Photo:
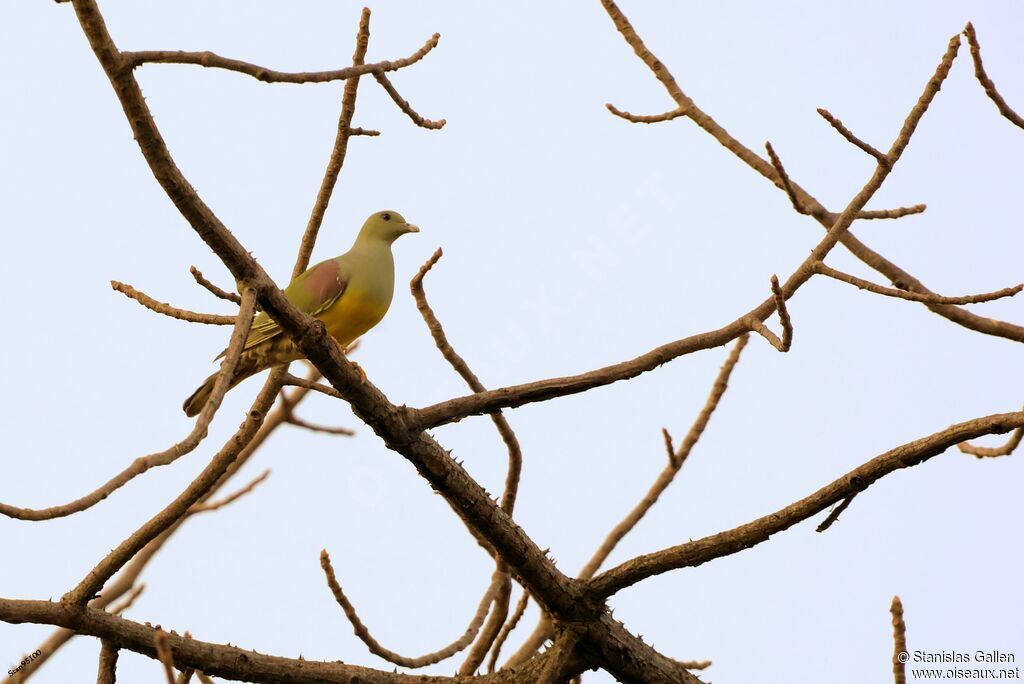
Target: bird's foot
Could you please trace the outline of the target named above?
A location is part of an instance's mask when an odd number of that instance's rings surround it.
[[[353,361],[349,361],[354,367],[358,373],[360,378],[360,384],[365,384],[367,381],[367,377],[366,373],[360,365]]]

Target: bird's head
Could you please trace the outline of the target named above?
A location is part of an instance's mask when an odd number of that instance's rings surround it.
[[[387,244],[393,243],[396,239],[405,234],[419,232],[418,226],[408,223],[402,215],[394,211],[386,210],[372,214],[363,225],[359,235],[360,239],[383,241]]]

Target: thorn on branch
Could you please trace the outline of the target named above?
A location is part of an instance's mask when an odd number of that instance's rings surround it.
[[[1000,94],[994,83],[988,76],[984,67],[980,51],[980,45],[973,25],[969,22],[965,27],[964,34],[967,38],[975,70],[975,75],[985,92],[1003,116],[1018,127],[1024,128],[1024,119],[1011,108]]]
[[[352,136],[361,136],[376,137],[381,135],[380,131],[372,129],[367,129],[360,127],[349,128],[349,134]]]
[[[1014,286],[987,293],[971,295],[947,297],[939,295],[925,294],[900,289],[885,287],[832,268],[821,262],[817,262],[814,267],[815,272],[845,283],[853,285],[860,289],[885,296],[934,305],[959,305],[981,303],[1014,296],[1024,290],[1024,283]]]
[[[687,114],[690,109],[687,107],[679,107],[670,111],[655,115],[639,115],[624,111],[617,108],[610,103],[606,103],[606,108],[614,115],[631,122],[638,123],[650,124],[669,121]]]
[[[842,121],[835,117],[827,110],[823,108],[818,108],[817,111],[827,122],[849,142],[871,156],[874,157],[879,164],[887,168],[891,166],[891,162],[887,155],[877,149],[859,138],[842,123]]]
[[[418,126],[428,129],[437,130],[443,128],[446,123],[446,119],[434,120],[426,119],[417,113],[412,107],[408,101],[403,98],[386,75],[382,72],[375,72],[373,75],[375,79],[384,89],[403,113],[404,113]]]
[[[216,325],[233,325],[236,321],[236,316],[230,316],[200,313],[177,308],[165,303],[160,302],[126,284],[112,279],[111,288],[136,301],[147,309],[180,320],[197,323]]]

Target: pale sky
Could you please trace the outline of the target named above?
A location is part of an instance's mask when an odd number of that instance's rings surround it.
[[[405,284],[438,245],[446,254],[427,280],[428,295],[456,348],[490,388],[587,371],[731,321],[767,296],[771,273],[788,276],[822,237],[818,224],[793,212],[786,197],[686,119],[645,127],[610,116],[604,102],[635,113],[661,113],[675,105],[594,1],[568,3],[374,3],[368,61],[406,56],[439,31],[440,47],[392,80],[423,116],[449,120],[442,132],[414,128],[371,78],[361,84],[354,124],[383,131],[381,137],[354,139],[314,259],[346,251],[365,215],[391,207],[423,229],[396,244],[397,295],[387,319],[367,336],[355,359],[392,401],[421,407],[468,391],[433,346]],[[63,503],[91,490],[140,456],[164,448],[191,430],[179,404],[207,374],[230,332],[159,317],[109,289],[114,278],[183,308],[231,313],[191,281],[189,264],[228,287],[227,272],[181,218],[150,175],[112,91],[67,4],[8,2],[0,12],[0,50],[7,85],[0,115],[0,191],[7,332],[0,340],[3,393],[0,502],[37,508]],[[821,514],[749,551],[649,580],[612,598],[617,617],[673,658],[714,660],[704,679],[716,682],[888,682],[891,655],[890,598],[903,597],[910,650],[1002,650],[1024,660],[1024,588],[1020,583],[1023,456],[979,461],[953,450],[917,467],[890,475],[859,496],[830,531],[814,533]],[[435,650],[461,635],[490,576],[491,563],[425,481],[337,401],[315,396],[299,412],[309,420],[357,428],[354,439],[283,428],[264,446],[237,484],[270,467],[270,480],[237,505],[186,524],[145,571],[146,591],[126,617],[263,652],[393,669],[359,643],[326,587],[317,557],[330,550],[339,579],[376,638],[410,657]],[[746,523],[806,495],[881,452],[963,420],[1019,408],[1023,376],[1018,344],[968,331],[911,302],[886,299],[816,276],[789,302],[796,335],[789,355],[752,338],[716,415],[675,483],[607,564]],[[841,139],[814,111],[825,106],[875,147],[887,148],[953,35],[973,20],[990,74],[1009,102],[1024,112],[1024,6],[1018,2],[648,3],[623,0],[622,10],[696,103],[756,152],[771,139],[793,177],[834,211],[842,208],[870,176],[873,161]],[[235,73],[153,64],[136,72],[173,155],[196,189],[274,278],[285,282],[334,137],[342,85],[267,85]],[[1024,133],[1001,118],[974,79],[966,46],[906,153],[870,208],[928,203],[921,217],[854,224],[858,237],[944,295],[996,290],[1021,281],[1024,238],[1018,208]],[[681,439],[703,402],[726,348],[684,357],[638,379],[508,412],[526,459],[515,519],[570,573],[575,573],[663,468],[662,426]],[[347,2],[111,2],[100,2],[114,38],[123,49],[205,49],[287,71],[348,65],[361,4]],[[229,394],[207,441],[193,454],[144,475],[87,512],[46,523],[0,519],[0,597],[58,598],[119,541],[180,493],[236,426],[260,382],[251,380]],[[486,417],[436,429],[436,435],[491,492],[500,492],[506,453]],[[78,637],[33,678],[41,684],[93,680],[99,641]],[[53,631],[48,626],[0,624],[0,670],[5,672]],[[118,665],[124,681],[158,681],[158,664],[124,652]],[[1021,297],[971,307],[983,315],[1024,323]],[[837,247],[827,263],[885,284],[884,280]],[[532,607],[508,654],[537,621]],[[459,657],[427,670],[450,675]],[[604,673],[586,673],[586,684],[613,681]]]

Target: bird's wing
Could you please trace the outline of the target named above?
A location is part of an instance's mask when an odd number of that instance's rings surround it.
[[[317,264],[304,272],[291,282],[284,291],[285,296],[303,312],[313,316],[317,316],[334,304],[346,289],[348,282],[348,275],[338,259],[332,259]],[[249,349],[280,334],[282,329],[264,311],[255,318],[243,349]]]

